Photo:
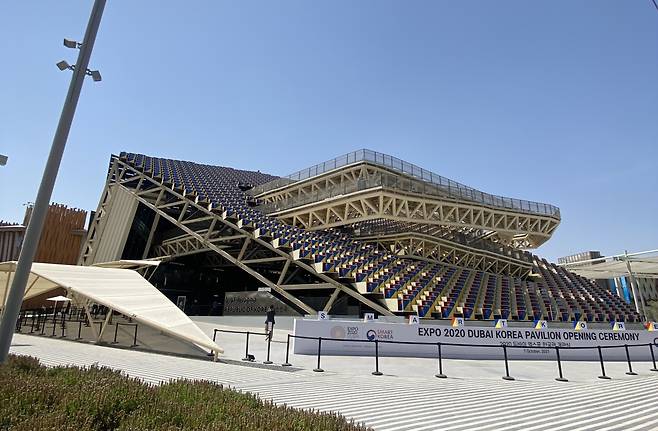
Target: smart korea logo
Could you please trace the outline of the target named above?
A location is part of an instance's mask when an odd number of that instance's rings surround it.
[[[366,335],[368,340],[371,341],[373,341],[377,338],[377,334],[375,330],[368,330]]]

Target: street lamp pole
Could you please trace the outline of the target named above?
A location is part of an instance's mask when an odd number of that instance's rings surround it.
[[[87,68],[100,23],[106,0],[95,0],[84,37],[73,73],[64,105],[61,114],[37,196],[16,267],[10,289],[0,322],[0,364],[6,362],[17,319],[19,314],[25,290],[49,205],[57,175],[80,94],[84,79],[88,72]]]

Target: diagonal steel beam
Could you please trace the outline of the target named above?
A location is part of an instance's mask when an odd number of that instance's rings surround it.
[[[289,254],[274,247],[268,242],[260,238],[255,238],[248,232],[227,220],[223,219],[197,203],[188,201],[188,206],[193,207],[203,213],[215,216],[217,221],[229,227],[243,236],[249,237],[256,243],[282,257],[286,258],[288,262],[293,264],[325,282],[330,283],[349,295],[383,315],[394,315],[391,311],[377,302],[373,301],[351,288],[344,285],[323,273],[317,273],[310,265],[298,260],[293,260]],[[140,196],[133,190],[124,187],[148,207],[164,216],[171,222],[186,232],[208,245],[209,248],[223,257],[226,255],[230,257],[229,261],[272,288],[279,292],[284,292],[281,288],[245,265],[237,261],[224,251],[215,246],[211,241],[205,241],[203,237],[186,226],[177,223],[175,219],[162,211],[158,210],[153,204]],[[165,189],[167,193],[181,200],[186,199],[183,195],[138,171],[119,159],[114,159],[114,163],[118,165],[118,169],[131,170],[135,175],[143,178],[145,182],[149,182],[156,188]],[[302,304],[301,308],[312,314],[317,313],[314,309],[296,298],[290,302]],[[289,298],[290,294],[282,296]]]

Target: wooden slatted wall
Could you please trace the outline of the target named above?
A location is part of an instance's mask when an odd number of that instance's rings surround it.
[[[49,263],[68,264],[75,265],[77,263],[85,233],[84,229],[87,213],[83,210],[71,208],[60,204],[52,204],[49,208],[35,259],[35,262]],[[32,212],[32,207],[27,207],[24,224],[27,225]]]

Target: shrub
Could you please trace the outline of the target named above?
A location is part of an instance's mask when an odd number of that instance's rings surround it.
[[[361,431],[367,429],[348,421],[339,415],[297,410],[286,406],[276,406],[253,395],[234,391],[212,382],[173,381],[162,385],[150,385],[107,368],[94,366],[85,368],[71,367],[45,368],[36,358],[10,355],[8,363],[0,367],[0,429],[25,430],[175,430],[198,429],[235,431],[258,430],[306,430]]]

